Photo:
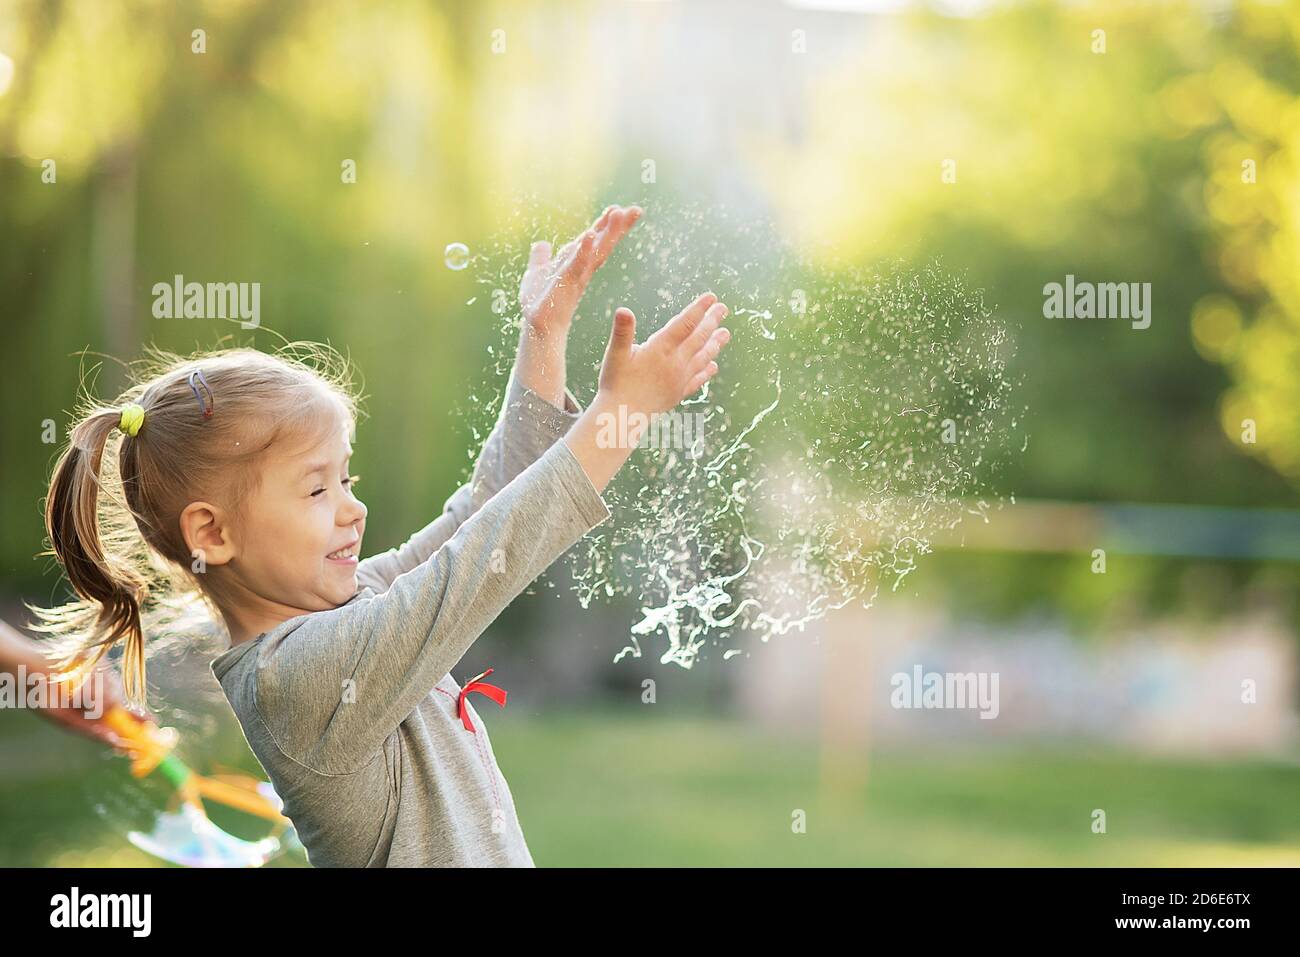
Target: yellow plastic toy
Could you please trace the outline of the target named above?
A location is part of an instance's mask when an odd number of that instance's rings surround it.
[[[172,753],[179,737],[174,728],[162,728],[118,705],[106,712],[102,720],[126,743],[124,750],[131,761],[131,774],[138,779],[155,772],[172,785],[181,801],[178,810],[163,812],[151,833],[131,832],[127,836],[137,847],[173,863],[195,867],[260,866],[288,847],[299,846],[290,820],[281,813],[282,803],[268,783],[248,775],[233,773],[204,776],[193,771]],[[255,842],[245,841],[226,832],[209,821],[202,801],[215,802],[272,822],[276,826],[271,836]]]

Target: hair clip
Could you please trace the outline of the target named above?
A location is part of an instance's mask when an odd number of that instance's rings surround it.
[[[188,381],[205,419],[213,415],[214,397],[213,392],[202,372],[197,369],[190,373]],[[206,399],[200,392],[196,380],[200,382],[207,394]]]

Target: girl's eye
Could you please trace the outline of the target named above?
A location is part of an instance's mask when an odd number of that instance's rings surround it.
[[[354,475],[343,478],[341,482],[345,487],[350,488],[360,481],[360,476]],[[323,487],[317,489],[310,493],[312,497],[318,496],[327,490]]]
[[[360,479],[359,475],[354,475],[343,478],[340,483],[345,487],[350,488],[356,484]],[[317,489],[309,494],[313,497],[319,496],[327,490],[323,487]]]

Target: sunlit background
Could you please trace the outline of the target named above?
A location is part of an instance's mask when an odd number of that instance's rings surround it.
[[[770,226],[798,254],[829,269],[938,260],[984,294],[1012,335],[1029,442],[995,484],[1007,507],[939,543],[897,591],[730,658],[706,657],[688,671],[659,661],[654,641],[619,661],[636,601],[581,606],[562,584],[523,595],[473,648],[455,674],[494,667],[511,703],[486,718],[538,864],[1268,865],[1300,863],[1296,605],[1300,518],[1300,8],[1288,3],[730,2],[48,2],[0,1],[0,269],[6,374],[0,377],[0,618],[22,626],[26,602],[57,602],[67,587],[43,549],[40,504],[57,447],[41,442],[46,419],[65,427],[80,378],[99,361],[98,392],[110,398],[145,343],[182,351],[229,341],[274,348],[281,338],[330,341],[364,374],[367,416],[355,443],[372,550],[390,547],[427,522],[467,474],[476,431],[492,414],[467,399],[495,366],[473,271],[446,268],[445,246],[536,239],[522,196],[574,231],[610,202],[641,203],[648,213],[717,208]],[[116,758],[23,712],[0,713],[0,865],[151,864],[125,837],[134,786]],[[889,675],[924,669],[1000,673],[1000,717],[891,709]],[[262,326],[153,317],[151,287],[174,276],[262,283]],[[1152,325],[1043,318],[1043,286],[1066,277],[1152,284]],[[202,718],[183,710],[193,759],[256,770],[236,724],[217,698]],[[594,375],[579,368],[569,384],[583,403],[595,392]],[[609,318],[588,308],[577,321],[599,334]],[[661,303],[629,303],[652,325]],[[642,703],[645,678],[658,683],[655,704]],[[181,668],[204,674],[201,648]]]

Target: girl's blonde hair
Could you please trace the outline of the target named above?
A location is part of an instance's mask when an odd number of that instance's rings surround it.
[[[307,440],[338,419],[322,412],[341,411],[350,430],[354,429],[360,396],[353,389],[351,364],[328,346],[290,342],[271,355],[251,348],[232,348],[181,356],[154,349],[129,367],[131,384],[109,407],[95,402],[85,389],[68,441],[54,468],[44,509],[49,549],[62,566],[78,598],[56,608],[28,607],[40,621],[29,627],[49,635],[61,680],[80,681],[120,639],[125,641],[121,678],[128,702],[144,708],[146,695],[143,615],[159,624],[201,607],[219,623],[218,589],[184,541],[178,517],[189,503],[202,499],[224,504],[236,515],[259,481],[259,460],[268,449],[287,439]],[[134,403],[144,408],[143,422],[134,436],[119,430],[123,406]]]

